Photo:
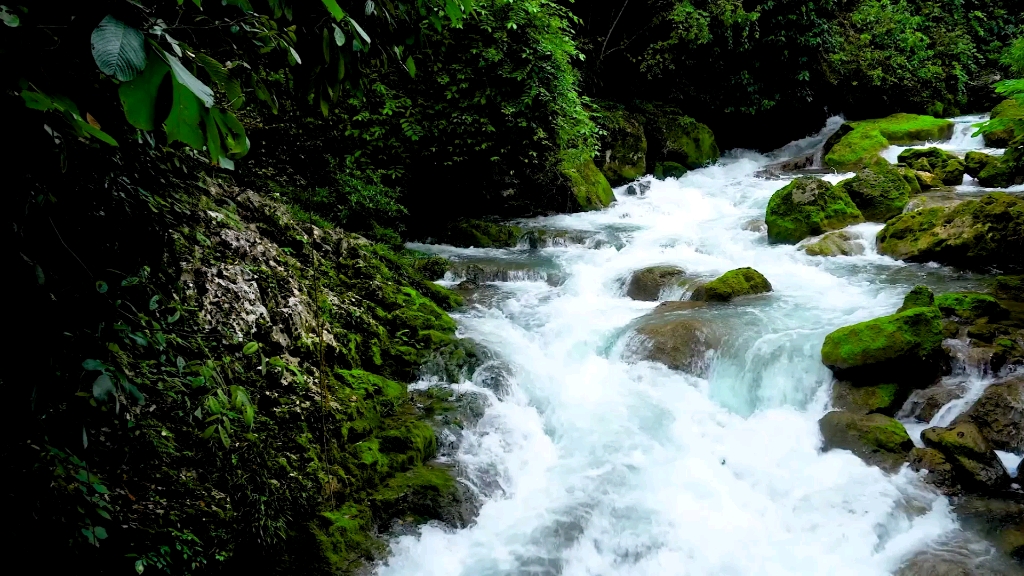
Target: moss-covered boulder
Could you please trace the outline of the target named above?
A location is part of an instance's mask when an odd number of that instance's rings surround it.
[[[876,237],[879,252],[897,259],[915,262],[933,262],[971,269],[981,269],[993,266],[1017,268],[1024,264],[1024,200],[1004,193],[991,193],[977,200],[966,201],[951,207],[934,207],[906,213],[891,219]]]
[[[652,107],[644,111],[645,123],[645,132],[648,138],[648,160],[657,163],[671,162],[691,170],[705,166],[718,160],[720,153],[712,131],[706,126],[672,108],[660,108]]]
[[[652,266],[638,270],[631,275],[627,285],[626,294],[629,298],[642,301],[658,301],[661,291],[671,284],[677,283],[683,279],[685,273],[681,268],[674,266]]]
[[[900,409],[902,402],[907,397],[906,390],[893,383],[881,384],[873,386],[858,386],[850,382],[838,381],[833,384],[831,395],[832,406],[837,409],[859,414],[878,413],[892,416]]]
[[[930,422],[940,410],[950,402],[963,397],[966,388],[945,383],[941,381],[925,389],[915,390],[900,409],[902,414],[922,422]]]
[[[973,423],[993,449],[1024,455],[1024,378],[1015,378],[1008,381],[991,385],[986,388],[982,395],[969,409],[954,420],[953,425],[963,422]]]
[[[980,185],[991,188],[1003,188],[1024,183],[1024,143],[1008,148],[1004,154],[993,158],[976,177]]]
[[[954,125],[951,121],[926,116],[909,114],[895,114],[886,118],[848,123],[853,129],[840,139],[825,156],[824,161],[829,167],[842,171],[853,171],[878,163],[881,159],[878,154],[890,145],[910,145],[930,141],[939,141],[949,139],[952,134]]]
[[[429,280],[434,281],[441,279],[445,276],[446,272],[451,268],[451,263],[448,259],[438,256],[429,256],[416,259],[413,264],[414,268],[422,274]]]
[[[901,176],[910,188],[910,192],[911,196],[922,193],[923,190],[917,176],[916,171],[908,167],[897,167],[898,172],[899,171]]]
[[[615,198],[611,186],[603,173],[598,169],[593,160],[589,160],[580,164],[562,167],[561,173],[568,186],[571,196],[575,203],[574,209],[583,211],[596,210],[609,206]]]
[[[935,304],[945,317],[955,317],[968,322],[973,322],[983,318],[998,320],[1004,318],[1009,312],[991,295],[977,292],[961,291],[962,292],[944,293],[935,298]]]
[[[996,277],[992,290],[994,295],[1000,298],[1016,302],[1024,302],[1024,275],[1005,275]]]
[[[843,230],[831,232],[826,234],[816,241],[802,246],[803,251],[809,255],[830,257],[859,255],[864,253],[864,248],[853,235]]]
[[[1024,105],[1014,99],[1007,99],[1002,102],[993,108],[990,115],[990,119],[1019,120],[1024,119]],[[1011,125],[996,130],[982,135],[986,146],[993,148],[1007,148],[1012,141],[1016,138],[1024,135],[1016,133]]]
[[[822,347],[822,362],[833,371],[836,378],[864,385],[895,382],[909,385],[928,384],[944,372],[946,357],[941,345],[942,337],[941,313],[935,308],[915,308],[906,311],[841,328],[827,335]]]
[[[997,161],[997,157],[977,151],[968,151],[965,156],[965,173],[973,178],[977,178],[981,172],[991,164]]]
[[[477,506],[470,490],[454,479],[453,472],[442,465],[433,463],[416,467],[392,478],[373,493],[370,499],[370,507],[376,515],[388,518],[399,518],[406,522],[422,523],[431,520],[439,521],[453,528],[462,528],[468,525],[475,515]]]
[[[877,163],[859,171],[855,177],[840,182],[836,187],[846,193],[867,221],[884,222],[902,212],[909,200],[911,188],[906,182],[900,170],[886,163]]]
[[[638,339],[630,347],[630,353],[634,358],[648,360],[661,363],[674,370],[684,371],[701,377],[706,376],[711,360],[711,354],[722,345],[722,336],[710,323],[673,313],[660,313],[635,329]]]
[[[937,176],[927,171],[915,170],[915,175],[918,185],[921,189],[923,191],[941,187],[943,185],[941,179]]]
[[[727,272],[715,280],[699,286],[695,289],[691,296],[691,300],[695,301],[716,302],[727,302],[737,297],[772,292],[772,287],[768,280],[759,272],[749,267],[745,267]]]
[[[917,285],[906,294],[902,304],[897,313],[903,312],[915,308],[925,308],[935,306],[935,297],[931,289],[923,285]]]
[[[943,185],[952,186],[962,184],[965,171],[965,162],[956,155],[938,148],[932,147],[928,148],[911,148],[900,153],[898,161],[918,170],[931,173],[941,181]]]
[[[962,422],[949,427],[935,427],[924,430],[921,437],[926,446],[942,453],[951,466],[959,483],[966,488],[977,490],[990,490],[1002,488],[1009,484],[1009,477],[992,447],[981,433],[977,426],[970,422]]]
[[[770,242],[794,244],[810,236],[814,236],[842,228],[848,225],[865,221],[864,217],[844,190],[838,189],[822,179],[810,177],[799,177],[772,195],[767,208],[765,220],[768,228],[768,237]]]
[[[945,494],[950,495],[959,493],[960,488],[954,473],[953,467],[947,460],[943,453],[933,448],[920,448],[916,447],[910,451],[908,461],[911,469],[917,472],[924,472],[924,480],[937,488]]]
[[[670,161],[666,161],[657,163],[653,172],[654,177],[659,180],[664,180],[668,178],[680,178],[688,172],[688,169],[684,166],[678,163]]]
[[[643,176],[647,173],[646,159],[648,146],[643,126],[643,121],[640,115],[628,112],[618,105],[602,102],[592,116],[604,132],[595,164],[602,172],[611,186],[620,186]]]
[[[480,220],[464,219],[452,223],[437,240],[442,243],[458,247],[500,248],[507,247],[515,247],[524,231],[518,226],[502,223],[484,221]]]
[[[880,414],[859,414],[843,411],[834,411],[828,413],[819,420],[819,427],[824,441],[823,450],[842,449],[849,450],[867,463],[889,471],[895,471],[906,461],[911,450],[914,446],[903,425],[893,418]]]

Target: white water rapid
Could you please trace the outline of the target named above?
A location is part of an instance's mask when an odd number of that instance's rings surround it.
[[[467,431],[451,461],[484,502],[474,525],[456,532],[431,525],[392,542],[392,555],[376,570],[384,576],[643,575],[893,574],[910,558],[959,530],[948,501],[924,485],[908,467],[891,476],[843,451],[821,452],[817,420],[827,411],[831,374],[819,361],[824,335],[839,327],[893,312],[911,286],[924,283],[937,290],[979,288],[979,278],[931,265],[908,265],[876,254],[873,239],[881,224],[862,224],[851,229],[864,238],[864,255],[830,258],[807,256],[795,246],[769,245],[763,233],[744,230],[745,222],[763,217],[768,200],[788,179],[766,180],[753,174],[776,157],[741,151],[676,180],[653,181],[646,196],[628,196],[619,188],[614,205],[602,211],[527,220],[529,227],[574,231],[591,241],[534,249],[463,249],[415,245],[462,262],[507,262],[513,270],[528,267],[543,272],[486,284],[472,305],[456,314],[461,334],[490,348],[507,368],[504,377],[452,384],[456,392],[481,394],[490,401],[484,417]],[[626,299],[623,284],[633,270],[656,264],[680,265],[689,275],[710,279],[734,268],[752,266],[764,274],[775,288],[771,294],[682,313],[720,326],[727,337],[713,358],[708,378],[698,378],[649,362],[627,362],[623,351],[632,326],[658,303]],[[852,175],[829,175],[832,183]],[[966,139],[957,146],[981,147]],[[978,118],[961,119],[959,129]]]

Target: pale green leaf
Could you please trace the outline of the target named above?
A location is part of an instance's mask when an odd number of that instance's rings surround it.
[[[143,71],[147,63],[144,38],[140,31],[118,20],[111,15],[107,15],[92,32],[91,39],[92,54],[97,65],[103,73],[114,76],[118,80],[123,82],[131,80]]]

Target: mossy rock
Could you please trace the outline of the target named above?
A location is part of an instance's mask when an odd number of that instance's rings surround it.
[[[900,408],[907,395],[906,390],[896,384],[890,383],[871,386],[859,386],[843,381],[838,381],[833,384],[831,396],[832,406],[838,409],[858,414],[878,413],[893,416]]]
[[[915,174],[918,184],[922,191],[938,188],[942,186],[942,179],[928,171],[915,170]]]
[[[794,244],[810,236],[815,236],[853,224],[863,222],[864,217],[844,190],[838,189],[822,179],[810,177],[800,177],[773,194],[768,204],[765,220],[768,228],[768,237],[770,242]]]
[[[935,300],[935,304],[945,317],[955,317],[968,322],[973,322],[986,317],[991,320],[998,320],[1007,316],[1008,312],[994,297],[988,294],[965,291],[941,294]]]
[[[900,170],[886,163],[879,163],[863,169],[853,178],[839,182],[835,187],[846,193],[867,221],[884,222],[902,212],[909,200],[911,188],[906,182]]]
[[[712,281],[697,287],[691,296],[691,300],[695,301],[716,302],[727,302],[737,297],[772,292],[772,287],[768,280],[760,273],[752,268],[747,267],[737,269],[727,272],[718,278]]]
[[[658,301],[661,291],[671,283],[680,281],[685,273],[681,268],[674,266],[651,266],[637,271],[632,274],[627,285],[626,295],[634,300],[647,301]]]
[[[572,197],[575,201],[575,209],[581,211],[599,210],[610,205],[614,199],[614,195],[611,186],[603,173],[598,169],[593,160],[589,160],[580,164],[569,166],[565,166],[560,170],[567,183]]]
[[[595,164],[605,176],[611,186],[623,185],[645,175],[647,171],[646,159],[648,146],[643,127],[643,120],[639,115],[625,111],[622,107],[614,104],[601,102],[591,116],[606,133],[601,137],[600,150],[595,160]]]
[[[655,164],[669,162],[677,164],[691,170],[703,167],[718,160],[720,153],[712,131],[706,126],[672,108],[649,107],[645,112],[645,132],[648,138],[649,148],[648,161],[654,160]]]
[[[959,483],[966,488],[977,490],[990,490],[1002,488],[1009,484],[1009,477],[991,446],[981,433],[977,426],[970,422],[962,422],[949,427],[935,427],[924,430],[921,437],[925,445],[942,453],[951,466]]]
[[[1019,268],[1024,262],[1024,200],[1004,193],[990,193],[977,200],[965,201],[950,207],[939,206],[905,213],[890,220],[877,236],[878,252],[897,259],[915,262],[933,262],[971,269],[982,269],[993,266]]]
[[[968,151],[965,156],[965,173],[973,178],[977,178],[980,173],[991,164],[997,161],[997,157],[977,151]]]
[[[500,248],[515,247],[523,233],[522,228],[514,225],[467,219],[458,221],[450,225],[439,240],[444,243],[457,247]]]
[[[908,460],[911,469],[917,472],[926,472],[924,480],[946,494],[951,495],[959,493],[960,487],[955,477],[953,467],[941,452],[932,448],[920,448],[916,447],[911,450]]]
[[[809,255],[831,257],[860,255],[864,253],[864,247],[858,242],[854,236],[843,230],[826,233],[822,238],[812,243],[807,244],[802,247],[803,251]]]
[[[1024,302],[1024,276],[1020,275],[1012,276],[998,276],[995,280],[993,288],[993,294],[1000,298],[1016,302]]]
[[[945,371],[945,354],[941,346],[942,340],[941,314],[937,308],[915,308],[906,311],[841,328],[827,335],[822,347],[822,362],[835,373],[836,378],[864,385],[893,382],[910,386],[929,383]]]
[[[1003,492],[995,494],[991,497],[983,495],[966,495],[956,500],[953,510],[957,515],[963,529],[980,534],[994,544],[997,550],[1006,554],[1020,563],[1024,565],[1024,500],[1017,494]],[[1004,572],[1000,570],[992,574],[1016,574],[1016,572]]]
[[[981,434],[993,449],[1024,455],[1024,379],[1018,377],[1004,382],[989,385],[978,400],[965,412],[956,418],[953,423],[969,422],[975,425]]]
[[[633,352],[639,358],[661,363],[674,370],[684,371],[701,377],[706,376],[710,361],[709,353],[720,347],[722,342],[721,334],[709,323],[672,314],[661,313],[659,318],[647,322],[637,328],[636,332],[641,338]]]
[[[440,465],[428,464],[419,466],[392,478],[372,494],[369,499],[369,504],[375,516],[382,518],[396,518],[404,522],[418,524],[431,520],[440,521],[453,528],[464,528],[471,520],[474,514],[475,504],[469,492],[456,481],[451,470]]]
[[[954,125],[951,121],[928,116],[908,114],[895,114],[885,118],[860,121],[850,123],[853,130],[846,134],[825,156],[824,161],[829,167],[842,171],[854,171],[877,163],[881,160],[879,153],[890,145],[910,145],[928,141],[937,141],[946,140],[951,137]]]
[[[897,313],[903,312],[915,308],[927,308],[935,305],[935,297],[931,289],[923,285],[916,286],[907,293],[901,306],[897,311]]]
[[[414,268],[422,274],[427,280],[435,281],[443,278],[451,266],[451,262],[447,259],[439,256],[430,256],[423,258],[419,258],[414,261]]]
[[[898,167],[901,176],[910,188],[910,192],[911,196],[921,194],[923,190],[917,176],[916,171],[908,167]]]
[[[664,180],[668,178],[680,178],[688,172],[688,169],[679,163],[668,161],[663,162],[658,162],[653,173],[654,177],[659,180]]]
[[[374,523],[371,512],[368,507],[351,502],[344,502],[339,509],[324,511],[309,527],[318,545],[322,561],[329,573],[354,573],[370,561],[383,556],[387,549],[386,543],[374,537]]]
[[[994,157],[976,177],[980,185],[991,188],[1003,188],[1024,183],[1024,143],[1020,143],[1015,146],[1011,145],[1002,156]]]
[[[842,449],[849,450],[869,464],[891,471],[897,470],[907,459],[910,451],[914,446],[903,425],[893,418],[880,414],[859,414],[843,411],[834,411],[828,413],[819,420],[819,428],[824,439],[823,450]]]
[[[898,161],[918,170],[931,173],[941,181],[944,186],[962,185],[966,167],[965,162],[956,155],[934,147],[928,148],[911,148],[900,153]],[[918,162],[925,162],[927,167],[918,167]]]
[[[1024,119],[1024,105],[1014,99],[1006,99],[994,107],[990,114],[990,119],[1020,120]],[[1018,137],[1024,135],[1016,133],[1012,127],[1008,126],[1007,127],[983,134],[985,146],[992,148],[1006,148]]]

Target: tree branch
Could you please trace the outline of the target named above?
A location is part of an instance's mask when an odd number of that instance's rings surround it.
[[[598,59],[598,64],[602,61],[605,54],[605,51],[608,41],[624,11],[627,5],[629,0],[625,0],[625,1],[620,11],[612,25],[603,43],[601,52]]]

